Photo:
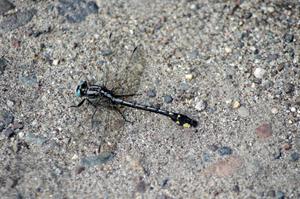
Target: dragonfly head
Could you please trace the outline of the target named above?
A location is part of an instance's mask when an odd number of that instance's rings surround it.
[[[77,97],[81,97],[84,96],[84,95],[86,92],[88,88],[88,85],[86,81],[81,80],[78,85],[76,89],[76,95]]]

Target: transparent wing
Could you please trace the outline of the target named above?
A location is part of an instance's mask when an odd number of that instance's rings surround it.
[[[97,81],[97,83],[101,82],[105,86],[116,94],[123,95],[130,94],[134,94],[139,90],[140,82],[145,66],[144,50],[142,45],[130,44],[123,35],[119,36],[113,36],[109,38],[108,46],[103,46],[103,57],[108,61],[100,67],[101,74],[95,75],[102,81]],[[116,147],[124,133],[124,128],[125,120],[122,115],[123,110],[118,107],[113,105],[108,102],[101,101],[98,107],[106,107],[95,114],[94,118],[100,126],[95,125],[95,128],[101,129],[102,133],[100,151],[103,152],[114,152]]]

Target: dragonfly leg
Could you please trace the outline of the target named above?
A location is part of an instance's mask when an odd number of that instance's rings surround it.
[[[85,102],[86,98],[82,100],[78,105],[73,105],[69,107],[74,107],[78,108],[79,107]]]
[[[127,122],[133,124],[133,122],[129,120],[127,120],[127,119],[123,113],[116,107],[113,109],[116,111],[121,115],[125,122]]]

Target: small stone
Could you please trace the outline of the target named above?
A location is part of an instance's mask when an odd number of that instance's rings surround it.
[[[295,100],[295,104],[299,106],[300,106],[300,96],[297,96]]]
[[[223,156],[227,155],[231,155],[232,153],[232,149],[229,147],[225,146],[218,149],[218,151],[219,155]]]
[[[240,191],[240,187],[237,185],[235,185],[232,190],[237,193],[241,192]]]
[[[238,101],[234,101],[232,105],[232,108],[236,109],[240,107],[240,102]]]
[[[228,177],[234,174],[235,173],[242,167],[243,163],[242,159],[240,157],[236,156],[230,156],[226,158],[218,161],[215,163],[214,163],[205,169],[204,172],[205,175],[212,175],[220,177]]]
[[[5,127],[12,123],[14,120],[14,116],[12,115],[13,114],[7,111],[1,111],[0,114],[0,122],[4,124]]]
[[[281,191],[277,191],[276,196],[277,199],[284,199],[285,198],[285,194]]]
[[[294,161],[298,161],[300,158],[300,154],[296,152],[293,152],[291,155],[291,160]]]
[[[103,153],[101,154],[100,154],[96,156],[92,156],[83,158],[81,161],[81,165],[86,167],[90,167],[103,164],[112,159],[113,155],[112,153]]]
[[[105,56],[109,56],[114,52],[112,50],[108,49],[104,50],[102,50],[101,53],[101,55],[105,57]]]
[[[286,33],[283,38],[285,42],[289,43],[293,42],[294,38],[294,35],[289,33]]]
[[[197,102],[195,106],[195,109],[199,111],[204,111],[207,107],[208,104],[207,103],[205,100],[200,100],[202,101]]]
[[[0,30],[9,31],[13,30],[19,27],[23,26],[31,21],[33,17],[37,12],[37,10],[33,9],[29,10],[22,11],[20,10],[13,14],[7,17],[3,20],[0,23]]]
[[[292,107],[290,108],[291,112],[296,112],[296,108],[294,107]]]
[[[6,128],[3,132],[4,135],[8,138],[9,138],[13,137],[15,133],[12,128],[8,127],[10,128]]]
[[[164,102],[166,103],[170,103],[174,100],[173,99],[170,95],[166,95],[165,97],[164,95]]]
[[[75,171],[75,172],[77,175],[81,173],[85,170],[85,167],[81,166],[78,166]]]
[[[153,97],[151,98],[156,97],[156,92],[153,88],[152,90],[147,91],[147,96],[149,97]]]
[[[212,145],[208,145],[208,149],[214,152],[217,151],[218,147],[217,145],[213,144]]]
[[[187,55],[188,58],[192,60],[196,59],[199,55],[199,53],[197,49],[194,50]]]
[[[293,92],[295,88],[294,84],[290,83],[287,83],[286,85],[285,83],[284,90],[286,93],[292,93]]]
[[[14,102],[10,100],[7,100],[7,106],[11,108],[14,106]]]
[[[274,190],[269,190],[267,193],[268,198],[269,197],[273,197],[271,198],[275,197],[276,193]]]
[[[0,58],[0,74],[1,76],[4,72],[7,65],[7,63],[6,59],[2,58]]]
[[[268,123],[262,123],[261,125],[257,127],[255,131],[256,131],[256,135],[261,139],[264,139],[269,137],[272,136],[272,129],[270,124]]]
[[[24,128],[24,124],[21,122],[16,122],[18,123],[14,123],[12,126],[13,130],[17,130],[22,129]]]
[[[253,73],[256,78],[261,79],[262,79],[264,75],[266,72],[266,70],[261,68],[257,68],[253,71],[255,72]]]
[[[242,117],[248,117],[249,115],[249,110],[243,106],[238,109],[238,114]]]
[[[225,47],[225,49],[224,49],[227,54],[228,52],[228,54],[232,52],[232,49],[229,47]]]
[[[285,143],[282,145],[282,149],[284,149],[286,151],[290,150],[292,148],[291,144],[287,143]]]
[[[274,7],[270,7],[272,6],[268,7],[267,6],[267,10],[269,13],[273,13],[275,11]]]
[[[193,79],[193,75],[191,74],[186,74],[185,77],[185,79],[190,80],[192,80]]]
[[[248,19],[252,17],[252,13],[250,12],[246,12],[244,16],[245,19]]]
[[[13,4],[7,0],[0,0],[0,15],[2,15],[9,11],[10,10],[15,8],[14,4]]]
[[[275,115],[276,114],[278,113],[278,109],[276,108],[272,108],[271,111],[271,113]]]
[[[146,182],[145,184],[144,180],[140,179],[137,185],[136,186],[136,191],[140,193],[144,193],[146,190]]]
[[[58,59],[54,59],[52,63],[55,67],[56,66],[59,64],[60,60]]]

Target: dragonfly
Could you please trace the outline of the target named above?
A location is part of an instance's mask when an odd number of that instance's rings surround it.
[[[109,143],[112,145],[116,144],[116,137],[121,135],[120,132],[120,126],[126,122],[133,123],[128,120],[120,109],[120,107],[128,107],[162,115],[169,118],[178,125],[186,128],[195,127],[199,124],[197,121],[181,113],[170,111],[136,102],[137,101],[127,100],[126,98],[135,96],[138,90],[140,82],[146,63],[144,49],[142,45],[138,45],[133,50],[128,63],[125,63],[125,67],[118,67],[118,71],[112,75],[109,71],[107,71],[105,84],[110,84],[107,82],[118,83],[121,87],[121,92],[117,89],[110,89],[105,85],[96,84],[85,80],[80,81],[75,91],[76,96],[83,99],[76,105],[70,106],[78,108],[86,102],[96,108],[91,118],[93,119],[99,107],[104,107],[110,109],[114,113],[112,117],[108,117],[105,130],[109,134],[106,138],[106,144]],[[114,127],[119,125],[119,128]],[[117,55],[123,54],[121,52]]]

